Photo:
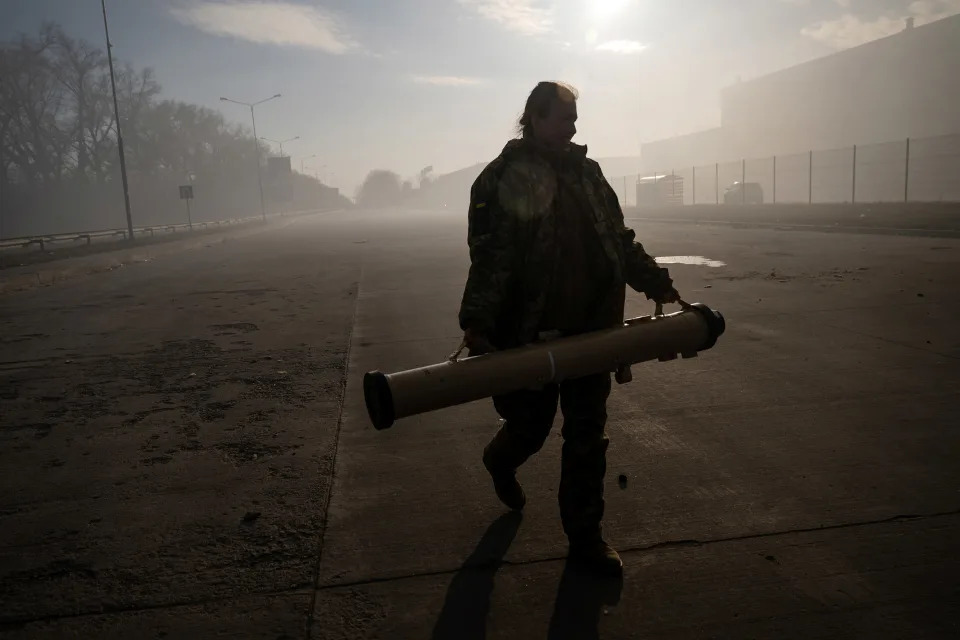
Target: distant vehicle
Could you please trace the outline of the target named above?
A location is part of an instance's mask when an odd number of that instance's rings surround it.
[[[764,201],[763,189],[759,183],[752,182],[742,183],[738,181],[726,188],[724,195],[724,204],[762,204]]]
[[[657,175],[641,177],[637,180],[636,193],[638,207],[665,205],[683,205],[683,177],[672,174],[657,174]]]

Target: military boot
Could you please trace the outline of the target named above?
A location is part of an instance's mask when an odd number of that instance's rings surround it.
[[[491,448],[492,443],[484,449],[483,458],[484,465],[490,474],[493,481],[496,494],[503,504],[512,510],[518,511],[523,509],[526,501],[525,494],[520,483],[516,480],[516,471],[498,466]]]
[[[602,574],[614,575],[622,573],[622,561],[618,553],[606,542],[600,536],[587,538],[571,539],[569,549],[568,560],[585,569]]]

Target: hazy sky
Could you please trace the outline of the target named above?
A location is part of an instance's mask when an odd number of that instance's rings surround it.
[[[906,16],[915,16],[918,24],[960,12],[960,0],[286,0],[107,0],[115,56],[138,67],[153,66],[166,96],[220,109],[228,118],[248,125],[249,111],[217,100],[221,95],[250,103],[281,91],[284,97],[257,108],[258,134],[276,139],[302,137],[284,147],[298,169],[301,157],[317,154],[306,166],[327,165],[327,179],[350,195],[369,169],[387,168],[409,177],[428,164],[442,173],[494,158],[507,140],[529,90],[540,79],[562,79],[575,85],[581,92],[578,142],[588,144],[592,157],[638,155],[639,143],[719,125],[719,90],[739,77],[750,78],[901,30]],[[103,42],[100,0],[1,0],[0,39],[8,40],[19,32],[35,33],[43,19],[60,23],[71,34],[98,44]]]

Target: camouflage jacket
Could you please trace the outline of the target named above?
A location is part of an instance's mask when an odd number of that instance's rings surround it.
[[[667,270],[660,267],[635,239],[635,233],[625,226],[617,195],[606,181],[598,164],[586,157],[587,147],[573,144],[564,154],[550,154],[523,140],[511,140],[499,156],[484,169],[472,186],[468,223],[468,243],[471,263],[459,314],[460,328],[472,328],[488,336],[494,345],[504,349],[536,340],[554,266],[561,256],[557,255],[557,211],[559,192],[569,194],[581,209],[590,213],[604,253],[610,262],[613,279],[596,310],[600,326],[613,326],[623,321],[625,284],[653,299],[671,289],[672,283]],[[560,180],[568,189],[557,189]]]

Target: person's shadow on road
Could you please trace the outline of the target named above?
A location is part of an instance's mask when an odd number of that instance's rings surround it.
[[[449,585],[444,604],[431,636],[433,640],[483,640],[486,636],[486,624],[494,582],[494,576],[518,530],[522,519],[522,512],[510,512],[499,517],[489,526],[474,551],[464,563]]]
[[[622,587],[622,576],[601,576],[584,571],[567,561],[562,575],[548,634],[548,640],[594,640],[599,638],[599,623],[604,607],[613,606],[619,603]]]

